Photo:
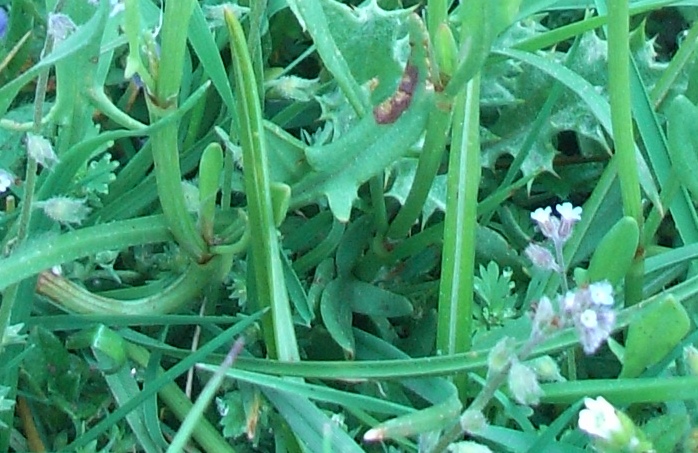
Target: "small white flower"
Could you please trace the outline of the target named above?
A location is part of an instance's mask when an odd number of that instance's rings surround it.
[[[531,219],[536,223],[544,236],[555,241],[558,236],[558,231],[560,224],[558,217],[551,216],[552,210],[550,207],[536,209],[531,215]]]
[[[539,208],[534,211],[531,215],[531,219],[538,223],[542,223],[549,222],[551,217],[552,210],[549,206],[544,208]]]
[[[562,243],[566,242],[569,237],[571,236],[574,225],[581,219],[582,207],[573,207],[572,203],[567,202],[556,206],[556,210],[560,214],[561,220],[558,229],[557,236]]]
[[[8,172],[2,169],[0,169],[0,193],[3,193],[9,189],[9,188],[12,184],[14,179],[12,175]]]
[[[562,221],[575,222],[581,220],[582,208],[580,207],[574,207],[570,202],[566,202],[558,205],[556,207],[557,212],[560,214]]]
[[[580,322],[583,327],[589,329],[593,329],[597,328],[598,324],[597,316],[596,312],[590,309],[588,309],[580,314]]]
[[[586,408],[580,411],[578,423],[579,428],[594,437],[608,441],[611,441],[613,437],[623,431],[622,423],[616,412],[615,408],[607,401],[602,396],[595,399],[587,398],[584,400]]]
[[[613,306],[614,302],[613,293],[613,288],[611,284],[607,281],[601,281],[589,285],[589,290],[591,297],[592,303],[599,306],[605,306],[609,307]]]

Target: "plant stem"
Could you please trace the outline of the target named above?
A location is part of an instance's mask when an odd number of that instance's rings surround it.
[[[609,0],[608,5],[608,64],[611,117],[616,156],[618,160],[618,172],[622,196],[624,214],[634,217],[642,233],[643,217],[638,165],[633,134],[633,124],[631,110],[629,30],[629,0]],[[643,244],[640,244],[635,262],[626,277],[625,286],[626,305],[632,305],[642,300],[642,278],[644,266],[643,253]]]
[[[163,212],[174,237],[181,247],[197,261],[201,263],[208,259],[205,242],[197,230],[195,223],[187,209],[182,188],[178,138],[179,130],[179,121],[170,124],[152,133],[151,140],[153,157],[159,197]],[[152,123],[177,109],[177,97],[181,86],[186,46],[188,23],[193,5],[192,0],[185,0],[181,2],[169,1],[165,3],[162,32],[162,44],[161,57],[157,74],[154,98],[147,103]]]
[[[455,105],[453,138],[449,166],[442,266],[438,310],[437,350],[442,354],[450,355],[470,350],[471,345],[471,331],[473,304],[475,237],[477,221],[477,199],[481,172],[480,163],[479,122],[479,90],[480,78],[478,73],[466,86],[466,90],[456,97]]]

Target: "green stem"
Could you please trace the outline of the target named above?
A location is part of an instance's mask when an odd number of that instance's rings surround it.
[[[437,108],[431,109],[426,131],[425,139],[412,186],[404,204],[391,224],[387,234],[390,239],[400,239],[406,236],[420,215],[442,160],[448,136],[448,131],[451,121],[451,108],[441,108],[442,103],[437,100]]]
[[[181,175],[178,137],[179,133],[179,122],[177,121],[153,132],[151,136],[152,150],[159,197],[163,212],[174,237],[181,247],[199,263],[208,260],[205,242],[199,233],[192,217],[188,212],[181,183]],[[177,109],[177,97],[180,89],[184,65],[188,24],[193,5],[192,0],[185,0],[181,2],[169,1],[165,3],[162,33],[162,47],[155,89],[154,98],[149,100],[148,106],[152,123],[158,120]]]
[[[629,20],[629,0],[609,0],[608,5],[608,64],[611,117],[616,156],[618,160],[618,173],[621,189],[624,215],[633,216],[642,232],[643,218],[639,170],[635,149],[631,108],[630,77]],[[632,305],[642,300],[642,278],[644,265],[642,253],[638,253],[637,257],[626,278],[625,291],[626,305]],[[644,246],[640,243],[639,250]]]
[[[458,95],[455,102],[454,129],[449,165],[443,253],[438,312],[437,350],[442,354],[450,355],[470,350],[471,345],[474,273],[475,233],[477,222],[477,199],[481,172],[479,155],[480,151],[479,132],[479,90],[480,78],[478,73],[466,86],[465,92]]]
[[[28,234],[36,186],[38,165],[36,159],[28,152],[24,183],[24,192],[17,227],[17,233],[11,245],[13,247],[23,244]],[[17,299],[19,280],[8,288],[3,297],[2,304],[0,304],[0,353],[4,348],[2,341],[11,322],[12,312]],[[33,132],[40,134],[43,108],[49,74],[48,68],[39,74],[35,91],[33,118]],[[42,53],[42,57],[50,53],[52,46],[52,39],[47,37]]]
[[[162,216],[153,216],[130,220],[119,221],[81,229],[64,234],[52,239],[50,248],[42,241],[33,243],[19,250],[15,254],[0,260],[0,290],[54,266],[88,256],[104,250],[119,250],[136,245],[170,241],[172,237]]]
[[[127,301],[96,295],[62,277],[50,271],[46,271],[41,273],[37,282],[37,292],[49,298],[68,311],[86,314],[101,314],[130,315],[134,316],[163,314],[176,312],[195,301],[202,291],[212,283],[212,277],[220,274],[217,269],[221,263],[221,259],[217,257],[203,265],[191,264],[187,270],[170,285],[157,293],[138,299]]]

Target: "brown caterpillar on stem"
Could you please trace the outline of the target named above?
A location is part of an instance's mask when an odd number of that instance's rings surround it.
[[[401,78],[397,91],[392,96],[381,103],[373,109],[373,114],[375,119],[378,124],[389,124],[395,122],[399,117],[409,106],[417,86],[418,80],[418,68],[408,62]]]

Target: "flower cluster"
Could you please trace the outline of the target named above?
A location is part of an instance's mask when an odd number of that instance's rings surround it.
[[[552,327],[562,327],[572,324],[577,330],[581,343],[586,354],[593,354],[609,336],[615,324],[615,313],[612,309],[614,302],[612,285],[605,281],[585,285],[571,292],[567,287],[567,269],[563,254],[563,246],[571,236],[574,225],[581,219],[582,207],[574,207],[570,202],[555,206],[560,218],[553,216],[551,207],[540,208],[532,213],[531,217],[542,233],[554,246],[555,256],[546,248],[537,244],[530,244],[525,252],[534,265],[542,269],[551,270],[561,275],[564,295],[558,298],[559,313],[554,310],[550,299],[542,297],[537,306],[533,324],[535,334],[542,336]]]
[[[556,251],[557,259],[553,256],[549,250],[537,244],[531,244],[526,248],[525,253],[537,267],[558,272],[564,272],[564,263],[562,263],[562,248],[570,237],[572,233],[574,225],[581,219],[582,207],[574,207],[569,201],[556,206],[556,210],[560,216],[559,218],[551,215],[553,210],[549,207],[536,209],[531,215],[531,219],[535,222],[544,236],[551,241]]]
[[[614,303],[612,286],[606,281],[602,281],[579,288],[574,292],[568,291],[562,299],[561,307],[563,315],[575,326],[584,350],[586,354],[593,354],[598,348],[610,335],[615,325],[615,313],[612,308]]]

